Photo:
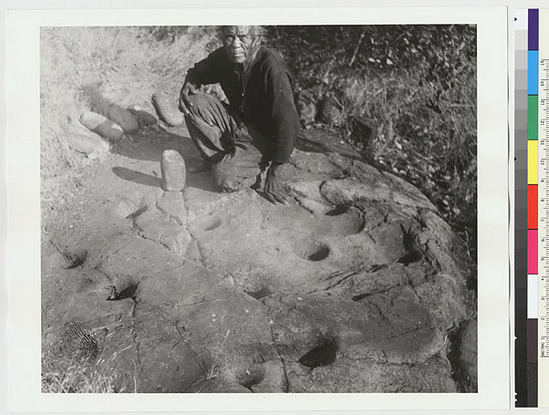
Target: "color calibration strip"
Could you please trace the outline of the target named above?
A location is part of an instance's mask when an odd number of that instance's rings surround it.
[[[528,264],[527,299],[527,371],[528,407],[538,407],[537,387],[538,383],[537,345],[538,341],[537,334],[537,292],[538,270],[538,159],[538,67],[539,63],[538,44],[538,9],[528,9],[528,68],[527,72],[528,80],[527,90],[528,94],[527,112],[528,116],[527,125],[528,157]]]
[[[528,242],[528,184],[529,180],[528,159],[527,121],[528,87],[528,10],[514,10],[514,42],[515,46],[514,61],[515,72],[514,77],[515,90],[514,95],[515,175],[515,288],[514,293],[515,305],[515,407],[528,407],[528,394],[527,381],[528,377],[527,354],[527,308],[528,254],[527,250]]]
[[[528,101],[528,10],[516,10],[514,15],[515,41],[515,72],[514,76],[515,90],[515,118],[514,122],[515,146],[515,407],[528,407],[528,380],[527,345],[527,301],[528,261],[528,183],[532,180],[528,166],[528,152],[531,148],[527,139]]]
[[[534,92],[538,95],[538,100],[535,115],[536,127],[539,140],[539,193],[538,197],[539,229],[538,249],[539,253],[539,276],[537,282],[537,350],[538,386],[537,390],[538,400],[538,407],[549,407],[549,9],[539,10],[537,25],[538,33],[535,53],[532,58],[538,61],[537,71],[536,75],[538,79],[537,88]]]
[[[528,9],[514,11],[515,37],[514,74],[515,92],[514,100],[515,108],[515,198],[516,202],[515,231],[515,407],[549,407],[549,127],[549,10]]]

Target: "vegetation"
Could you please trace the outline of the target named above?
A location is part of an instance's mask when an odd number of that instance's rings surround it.
[[[469,242],[472,254],[475,255],[476,211],[476,27],[467,25],[433,25],[429,26],[318,26],[266,27],[267,44],[282,52],[302,88],[318,87],[335,98],[340,111],[335,126],[366,158],[377,162],[416,185],[435,203],[451,226]],[[42,133],[41,170],[43,179],[58,176],[69,168],[77,168],[86,163],[86,159],[71,151],[64,139],[65,134],[77,128],[79,114],[90,109],[103,114],[110,103],[150,105],[150,96],[158,89],[178,90],[189,67],[217,45],[215,27],[129,27],[41,28],[41,125]],[[358,120],[367,120],[378,132],[367,140],[353,132]]]
[[[341,133],[368,159],[379,163],[417,186],[435,204],[452,227],[468,242],[471,255],[476,259],[477,177],[476,58],[476,27],[467,25],[402,26],[312,26],[268,27],[269,43],[284,55],[301,86],[305,88],[320,88],[323,92],[334,96],[339,107],[340,115],[336,123]],[[365,120],[378,132],[370,138],[353,132],[357,120]]]
[[[451,226],[468,242],[471,256],[476,260],[477,177],[476,58],[476,28],[468,25],[446,26],[323,26],[266,27],[267,44],[282,53],[302,88],[315,88],[333,97],[338,107],[338,117],[330,127],[350,142],[363,156],[415,184],[439,209]],[[111,101],[123,106],[137,104],[151,109],[151,96],[159,89],[179,91],[188,68],[216,47],[216,29],[211,27],[46,27],[41,29],[41,178],[46,180],[62,176],[68,171],[77,171],[91,161],[69,149],[65,135],[80,129],[78,119],[82,111],[91,110],[104,114]],[[78,362],[51,365],[44,360],[42,388],[44,392],[114,392],[111,378],[103,376],[92,366]],[[376,133],[369,137],[358,134],[356,127],[362,121],[374,127]],[[52,191],[44,186],[41,191]]]
[[[70,360],[46,353],[43,357],[42,369],[41,388],[42,393],[117,393],[115,386],[115,374],[104,374],[100,367],[100,362],[92,362],[79,359],[74,359]]]
[[[184,34],[176,38],[170,37],[170,32],[156,27],[147,28],[131,27],[46,27],[41,29],[41,76],[40,83],[41,105],[41,178],[46,179],[61,175],[70,168],[79,168],[88,161],[70,150],[65,139],[66,134],[80,128],[78,120],[83,111],[92,110],[106,115],[107,106],[113,102],[123,106],[138,104],[149,108],[152,94],[159,89],[180,90],[187,70],[192,64],[206,55],[208,45],[215,36],[215,30],[199,28],[185,28]]]

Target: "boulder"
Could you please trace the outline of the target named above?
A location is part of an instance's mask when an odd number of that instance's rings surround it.
[[[477,344],[478,327],[476,318],[463,322],[457,333],[457,337],[455,342],[456,364],[456,373],[461,382],[463,387],[473,391],[477,391],[478,387],[478,342]]]
[[[199,174],[189,173],[192,185],[182,191],[166,192],[129,180],[119,180],[110,166],[93,177],[94,185],[86,184],[83,214],[79,216],[81,233],[63,228],[55,238],[67,246],[66,252],[88,251],[86,257],[67,268],[66,255],[56,254],[52,243],[45,244],[42,259],[43,344],[50,345],[64,327],[77,327],[93,350],[98,370],[116,375],[116,390],[147,393],[164,392],[320,392],[325,393],[412,392],[453,393],[463,389],[464,379],[474,385],[476,378],[476,322],[469,320],[476,305],[471,300],[463,245],[427,198],[413,186],[362,161],[331,154],[294,152],[294,163],[286,167],[287,183],[294,198],[287,206],[273,205],[251,189],[221,194],[207,187],[195,187]],[[162,173],[180,191],[185,181],[179,152],[170,149],[181,148],[180,137],[166,137],[163,149],[169,166],[172,155],[178,167],[174,180]],[[59,351],[68,359],[86,352],[77,342]],[[131,169],[149,171],[158,160],[131,161]]]
[[[89,111],[82,114],[80,118],[80,123],[90,130],[98,134],[102,137],[107,139],[113,142],[120,140],[124,134],[124,130],[116,123],[100,114],[93,112]]]
[[[183,122],[183,114],[179,111],[177,103],[175,97],[168,93],[164,92],[158,92],[153,95],[152,100],[157,113],[162,120],[171,126],[180,126]]]
[[[299,91],[296,97],[296,106],[300,121],[305,126],[312,124],[315,120],[317,109],[316,105],[317,101],[317,96],[315,92],[309,89],[304,89]]]
[[[88,134],[81,134],[70,132],[68,132],[65,136],[67,142],[71,148],[78,152],[82,153],[86,155],[90,158],[94,158],[102,154],[106,153],[109,149],[109,144],[103,140],[100,136],[96,135]]]
[[[321,123],[328,125],[337,125],[340,117],[340,113],[337,102],[334,97],[326,94],[319,103],[318,107],[318,111],[317,118]]]
[[[157,119],[154,115],[149,112],[145,110],[140,106],[135,104],[130,106],[127,109],[130,113],[140,120],[145,126],[149,126],[153,125],[157,123]]]
[[[108,110],[108,117],[121,127],[126,133],[131,133],[135,132],[139,129],[139,125],[137,119],[128,111],[117,105],[111,105]]]

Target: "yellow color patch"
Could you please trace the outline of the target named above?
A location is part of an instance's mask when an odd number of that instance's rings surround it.
[[[528,167],[527,165],[528,173],[528,184],[538,184],[538,140],[529,140],[528,143]]]

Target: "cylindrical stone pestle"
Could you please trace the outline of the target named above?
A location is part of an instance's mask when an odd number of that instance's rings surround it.
[[[162,155],[161,165],[162,183],[163,189],[167,191],[180,191],[184,189],[186,181],[186,169],[184,159],[178,151],[174,150],[165,150]]]

